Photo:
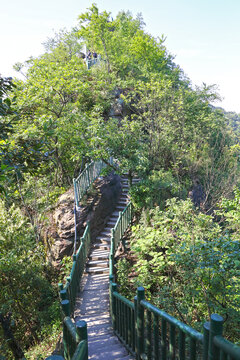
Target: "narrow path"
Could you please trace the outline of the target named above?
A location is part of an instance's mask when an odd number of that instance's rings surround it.
[[[120,360],[134,359],[127,351],[118,339],[113,332],[109,310],[109,272],[108,263],[110,247],[111,230],[116,223],[120,211],[124,209],[128,202],[128,184],[127,179],[122,178],[122,192],[115,210],[112,214],[105,228],[97,238],[93,245],[89,256],[89,260],[86,267],[86,271],[81,282],[79,297],[77,298],[75,312],[74,316],[76,321],[83,320],[87,321],[88,333],[89,359],[100,360]]]

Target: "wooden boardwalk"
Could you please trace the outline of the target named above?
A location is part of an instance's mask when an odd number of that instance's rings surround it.
[[[86,271],[82,279],[78,298],[77,298],[74,316],[75,321],[83,320],[87,321],[88,335],[89,359],[102,360],[121,360],[134,359],[114,334],[109,313],[109,270],[108,263],[110,247],[111,230],[115,226],[120,211],[124,209],[128,202],[128,185],[126,179],[122,179],[122,192],[115,210],[112,214],[105,228],[97,238],[92,247],[86,267]]]

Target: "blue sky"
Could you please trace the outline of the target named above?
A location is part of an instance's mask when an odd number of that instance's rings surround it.
[[[96,0],[99,9],[111,12],[113,17],[121,10],[130,10],[134,16],[141,11],[146,25],[146,31],[155,36],[163,35],[167,38],[165,44],[170,53],[175,56],[175,60],[189,77],[193,84],[199,85],[203,82],[209,85],[216,84],[223,101],[215,105],[223,106],[226,110],[240,112],[240,94],[239,90],[240,76],[240,0],[234,0],[147,0]],[[46,39],[62,28],[70,29],[77,24],[77,16],[88,8],[94,1],[64,0],[10,0],[6,1],[0,0],[0,32],[1,36],[0,73],[4,76],[15,76],[12,67],[14,63],[26,61],[30,56],[39,56],[44,50],[42,44]]]

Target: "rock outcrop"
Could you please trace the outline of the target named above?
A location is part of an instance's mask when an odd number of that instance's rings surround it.
[[[90,228],[92,241],[96,240],[95,239],[104,228],[109,217],[116,206],[121,190],[121,186],[120,177],[112,172],[110,175],[96,180],[93,185],[93,190],[84,200],[86,204],[81,204],[80,210],[77,213],[77,236],[78,240],[82,236],[88,221],[90,222]],[[53,265],[57,266],[65,255],[71,255],[73,251],[74,240],[75,236],[74,203],[74,195],[73,188],[71,188],[61,196],[54,212],[50,216],[50,222],[51,224],[45,232],[45,238],[48,248],[49,258]]]

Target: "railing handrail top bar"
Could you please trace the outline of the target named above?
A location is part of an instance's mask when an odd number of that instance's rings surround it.
[[[63,321],[68,330],[71,335],[71,336],[75,343],[77,343],[77,333],[75,327],[71,326],[72,322],[71,323],[71,319],[68,315],[67,317],[64,317]]]
[[[214,344],[226,353],[228,354],[226,355],[230,355],[231,358],[236,359],[236,360],[240,358],[240,347],[231,342],[227,340],[222,336],[220,335],[216,335],[213,340]]]
[[[89,224],[87,224],[84,231],[82,238],[86,238],[84,237],[86,236],[89,229]]]
[[[199,341],[203,344],[203,334],[202,334],[189,326],[178,320],[164,311],[159,309],[155,306],[151,304],[147,301],[145,300],[141,300],[140,303],[143,307],[157,315],[158,315],[167,321],[171,324],[176,326],[182,331],[194,339]]]
[[[80,252],[83,246],[83,244],[81,243],[78,250],[76,256],[77,254],[77,259],[78,259]]]
[[[127,299],[123,296],[117,292],[115,291],[113,291],[113,296],[114,296],[123,302],[129,307],[132,309],[134,309],[134,303]]]
[[[83,170],[78,176],[75,180],[75,178],[73,179],[76,183],[82,175],[91,164],[95,162],[94,161],[93,159],[89,164],[87,164],[85,168]]]

